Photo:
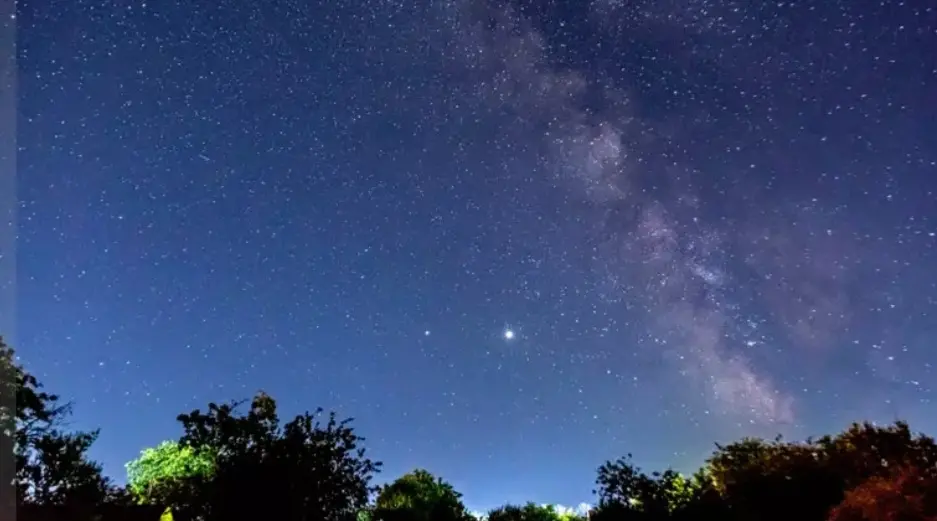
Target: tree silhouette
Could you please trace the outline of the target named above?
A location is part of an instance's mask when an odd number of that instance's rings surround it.
[[[488,512],[486,516],[487,521],[528,521],[535,518],[539,521],[556,521],[552,518],[543,518],[539,516],[534,517],[525,512],[525,508],[517,505],[504,505]]]
[[[122,501],[123,495],[102,473],[100,466],[88,458],[87,451],[98,437],[98,432],[66,432],[61,426],[72,410],[69,403],[59,403],[58,396],[42,391],[42,386],[35,377],[16,364],[13,350],[0,339],[0,372],[4,377],[4,394],[15,397],[15,411],[10,411],[9,400],[0,401],[0,417],[5,447],[12,445],[15,462],[15,475],[13,479],[19,503],[38,505],[54,505],[91,509],[104,503]]]
[[[717,444],[717,450],[707,463],[707,468],[713,478],[713,482],[732,511],[741,519],[788,520],[791,516],[806,520],[823,518],[830,507],[841,499],[842,489],[837,479],[823,463],[823,456],[812,443],[787,443],[778,438],[771,442],[750,438],[745,439],[723,446]]]
[[[695,507],[703,491],[703,483],[697,479],[689,479],[670,469],[663,472],[653,472],[648,476],[632,463],[632,454],[614,461],[608,461],[599,468],[596,483],[597,489],[593,492],[598,495],[599,502],[590,519],[606,520],[611,519],[664,519],[681,515],[683,511]]]
[[[450,484],[422,469],[418,469],[402,476],[392,483],[380,489],[372,517],[377,521],[474,521],[462,503],[460,494]]]
[[[907,423],[899,421],[889,426],[878,426],[868,423],[855,423],[838,435],[821,437],[815,444],[824,456],[823,461],[842,481],[845,490],[851,489],[865,482],[872,477],[889,477],[896,468],[919,469],[925,471],[932,469],[937,465],[937,444],[933,438],[920,434],[915,436]]]
[[[932,468],[937,460],[937,449],[932,438],[912,435],[906,423],[898,422],[886,427],[869,424],[854,424],[841,433],[799,443],[783,442],[780,437],[771,442],[749,438],[724,446],[717,446],[717,450],[707,463],[707,470],[712,476],[714,485],[734,513],[744,519],[784,520],[795,518],[807,521],[826,519],[831,509],[842,501],[847,491],[873,478],[886,476],[896,468],[907,467],[919,469]]]
[[[214,473],[191,473],[183,479],[187,486],[174,489],[183,491],[174,499],[176,519],[199,519],[205,521],[251,518],[276,518],[288,520],[354,521],[367,504],[369,494],[375,490],[369,483],[381,464],[365,457],[365,449],[358,447],[363,438],[357,436],[349,425],[350,419],[339,421],[332,412],[324,423],[318,421],[322,410],[297,416],[281,427],[273,398],[261,392],[255,396],[246,414],[238,414],[239,403],[221,405],[209,404],[207,412],[196,411],[178,416],[185,432],[178,444],[201,454],[214,454]]]

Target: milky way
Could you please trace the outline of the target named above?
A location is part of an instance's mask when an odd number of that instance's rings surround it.
[[[722,192],[716,202],[707,201],[697,188],[709,181],[688,162],[647,159],[655,153],[668,158],[670,150],[692,136],[694,129],[677,129],[667,135],[656,132],[655,123],[635,117],[632,94],[612,80],[592,79],[570,67],[561,68],[551,62],[545,39],[530,19],[511,6],[491,7],[468,1],[449,4],[456,53],[477,83],[477,94],[494,107],[514,113],[522,134],[512,138],[540,145],[543,173],[592,204],[598,239],[594,256],[595,267],[620,298],[640,302],[653,326],[653,349],[659,349],[679,370],[695,377],[714,404],[758,422],[793,422],[794,398],[778,389],[746,352],[753,346],[779,342],[760,329],[763,319],[751,312],[758,308],[770,314],[782,334],[801,344],[825,345],[848,326],[851,302],[845,291],[847,279],[860,277],[867,266],[843,265],[843,255],[858,252],[858,246],[830,233],[817,237],[818,216],[811,215],[809,202],[789,203],[794,212],[786,213],[766,196]],[[724,32],[735,25],[707,7],[667,10],[666,28]],[[739,197],[744,210],[755,215],[730,220],[705,215],[712,206],[730,203]],[[639,17],[632,14],[623,23],[660,18],[660,4],[641,5]],[[626,7],[597,1],[593,7],[596,17],[615,17]],[[874,255],[866,254],[864,264],[875,264]],[[739,286],[748,286],[750,293],[742,296]],[[758,207],[774,207],[772,212],[757,211]],[[620,26],[604,30],[627,31]]]

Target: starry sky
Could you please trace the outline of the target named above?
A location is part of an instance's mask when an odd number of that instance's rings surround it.
[[[210,402],[247,398],[261,388],[274,395],[286,415],[321,406],[351,417],[390,479],[418,465],[441,475],[463,492],[469,508],[483,509],[511,500],[572,504],[590,500],[596,466],[631,451],[643,468],[693,470],[718,442],[746,435],[802,437],[839,430],[852,420],[907,418],[915,429],[937,433],[937,53],[937,8],[928,2],[697,0],[417,0],[329,1],[23,0],[17,13],[19,70],[18,141],[17,322],[11,338],[26,365],[53,390],[75,401],[75,428],[103,428],[93,454],[117,480],[140,449],[180,435],[175,415]]]

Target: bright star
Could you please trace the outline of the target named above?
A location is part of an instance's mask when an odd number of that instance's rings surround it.
[[[507,340],[512,340],[515,336],[514,330],[508,329],[504,331],[504,338]]]

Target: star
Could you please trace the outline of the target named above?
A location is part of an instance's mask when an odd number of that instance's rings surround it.
[[[510,329],[506,329],[503,334],[505,340],[511,340],[515,338],[515,333],[514,331]]]

